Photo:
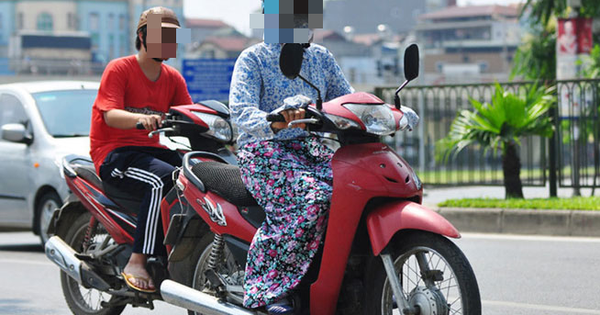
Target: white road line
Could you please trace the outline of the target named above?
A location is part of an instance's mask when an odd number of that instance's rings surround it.
[[[560,236],[551,236],[529,235],[498,234],[471,233],[461,233],[462,237],[466,239],[486,239],[499,240],[540,241],[562,242],[589,243],[600,243],[600,238],[592,237],[582,237]]]
[[[39,265],[48,266],[54,266],[53,262],[47,261],[35,261],[19,259],[0,259],[0,263],[17,264]]]
[[[487,305],[520,308],[525,309],[529,309],[541,311],[546,311],[561,312],[567,314],[600,314],[600,311],[596,310],[585,309],[556,306],[541,305],[524,303],[520,303],[499,301],[490,301],[482,300],[482,304]]]

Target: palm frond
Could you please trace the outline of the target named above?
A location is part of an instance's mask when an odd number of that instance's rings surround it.
[[[500,84],[496,83],[495,91],[492,97],[492,103],[482,103],[472,98],[470,100],[473,110],[462,110],[454,120],[446,137],[436,143],[437,159],[446,161],[451,156],[455,157],[466,147],[473,144],[479,144],[483,146],[486,152],[490,149],[494,149],[494,154],[507,143],[515,143],[520,146],[520,138],[524,136],[537,135],[548,137],[552,135],[553,127],[551,118],[547,116],[548,111],[554,104],[554,90],[534,85],[528,90],[522,90],[517,93],[510,93],[505,91]]]

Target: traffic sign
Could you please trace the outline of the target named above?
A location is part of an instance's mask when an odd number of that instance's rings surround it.
[[[236,59],[185,59],[183,62],[183,75],[187,83],[189,93],[194,102],[198,102],[204,100],[228,101],[229,95],[230,84]]]

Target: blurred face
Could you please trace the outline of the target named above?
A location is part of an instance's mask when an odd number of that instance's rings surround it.
[[[166,27],[162,26],[162,16],[158,14],[149,14],[148,17],[147,32],[146,43],[148,56],[158,61],[165,61],[171,58],[176,58],[176,55],[178,47],[178,43],[189,43],[191,40],[191,30],[172,27]]]
[[[147,53],[150,58],[159,59],[165,61],[171,58],[176,58],[176,54],[178,46],[176,40],[176,28],[147,28]]]
[[[254,29],[264,29],[265,43],[307,43],[312,41],[313,30],[323,28],[323,0],[264,0],[264,14],[252,14],[250,17],[250,27]]]

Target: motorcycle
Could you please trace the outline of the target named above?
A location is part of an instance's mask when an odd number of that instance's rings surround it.
[[[400,91],[419,74],[419,53],[416,44],[407,48],[404,61],[405,81],[395,92],[395,105],[389,105],[374,95],[361,92],[343,96],[324,103],[317,88],[300,75],[304,50],[299,44],[284,44],[280,58],[281,71],[290,79],[300,78],[318,91],[317,103],[306,107],[306,118],[290,122],[290,126],[304,123],[311,132],[335,134],[340,146],[332,159],[333,179],[333,192],[324,242],[307,275],[293,295],[297,314],[329,315],[344,314],[481,314],[481,303],[477,281],[467,258],[449,238],[460,238],[458,230],[440,215],[422,205],[423,189],[421,181],[407,162],[388,146],[380,142],[380,137],[410,128],[408,119],[401,110]],[[186,260],[191,269],[177,271],[185,275],[162,281],[160,290],[163,301],[188,309],[191,314],[262,314],[263,310],[250,310],[242,308],[244,271],[248,249],[256,230],[264,220],[265,214],[245,188],[236,165],[206,152],[188,152],[183,159],[183,165],[175,184],[179,196],[187,202],[187,211],[172,216],[166,242],[174,244],[169,259]],[[281,115],[270,114],[267,120],[282,121]],[[163,211],[164,219],[168,220],[168,211]],[[176,271],[174,265],[169,266],[173,275]],[[179,232],[171,235],[171,227]]]
[[[48,258],[61,268],[61,286],[67,303],[73,314],[120,314],[128,304],[153,309],[153,301],[162,299],[159,293],[143,293],[129,289],[124,283],[120,274],[131,255],[135,229],[137,221],[136,214],[142,201],[124,193],[102,181],[96,173],[93,163],[86,157],[70,155],[63,160],[62,172],[69,188],[73,193],[61,208],[54,213],[50,223],[48,233],[53,235],[45,245],[45,251]],[[197,104],[171,107],[162,124],[162,128],[149,133],[150,137],[162,134],[190,149],[181,150],[182,154],[191,150],[204,150],[216,159],[230,163],[236,163],[236,158],[226,146],[232,144],[233,132],[229,119],[229,110],[224,104],[214,101],[205,101]],[[174,188],[161,200],[162,224],[171,230],[163,229],[167,241],[178,233],[175,220],[170,216],[182,212],[185,202],[179,199]],[[163,256],[148,259],[148,270],[157,285],[169,276],[168,262]],[[173,266],[183,270],[176,261],[176,257],[172,255]],[[181,143],[182,139],[172,137],[182,137],[188,140],[189,144]],[[137,124],[136,129],[144,129],[143,125]],[[174,277],[180,282],[186,279]],[[177,246],[186,246],[184,241]]]

